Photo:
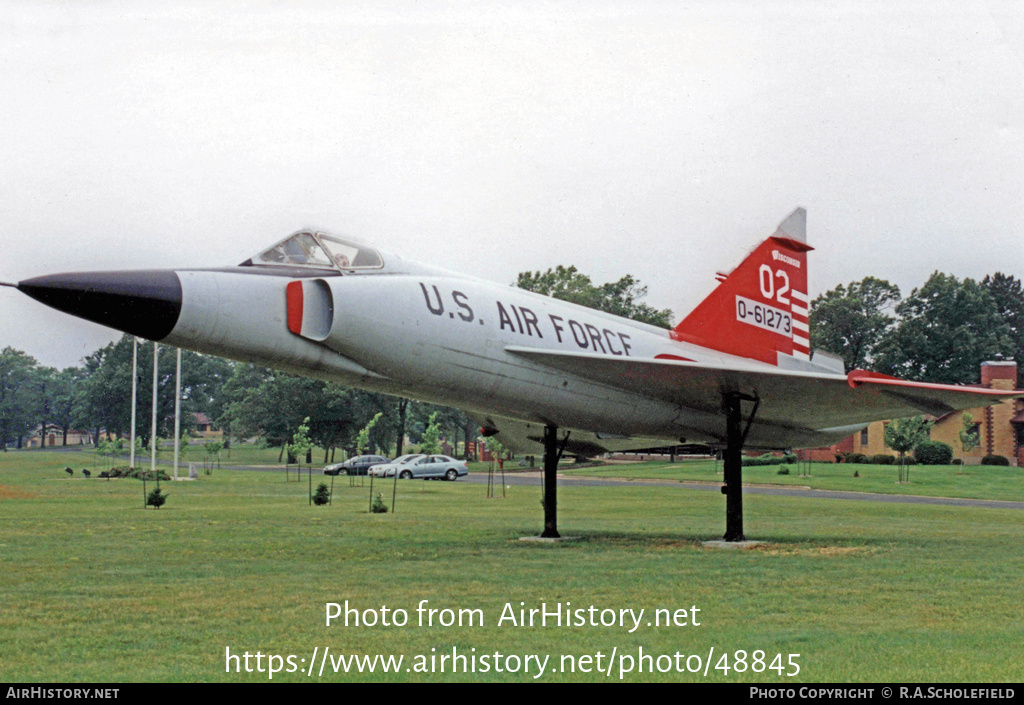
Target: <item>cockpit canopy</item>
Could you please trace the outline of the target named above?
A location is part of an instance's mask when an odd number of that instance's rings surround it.
[[[358,270],[380,269],[385,265],[377,250],[339,237],[321,232],[302,231],[292,235],[249,260],[252,265],[287,266],[311,267],[323,269]]]

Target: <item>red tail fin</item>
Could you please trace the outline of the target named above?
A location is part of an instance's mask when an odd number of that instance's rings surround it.
[[[806,210],[798,208],[732,272],[722,278],[717,288],[688,315],[672,332],[673,338],[722,352],[778,365],[778,353],[809,360],[809,343],[807,277],[807,252],[812,249],[806,242]]]

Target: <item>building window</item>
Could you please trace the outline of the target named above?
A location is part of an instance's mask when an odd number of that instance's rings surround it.
[[[869,438],[868,427],[862,429],[860,436],[860,442],[862,446],[867,446],[869,442]]]

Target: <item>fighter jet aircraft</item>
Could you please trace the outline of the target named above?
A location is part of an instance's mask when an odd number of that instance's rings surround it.
[[[515,288],[413,262],[375,248],[317,230],[300,230],[233,268],[68,273],[33,278],[16,284],[20,291],[59,310],[154,341],[363,388],[461,408],[479,418],[484,436],[498,434],[504,446],[528,452],[544,449],[546,474],[545,535],[556,535],[554,470],[561,452],[588,452],[701,441],[726,447],[726,493],[729,497],[727,540],[742,539],[739,460],[742,447],[782,449],[828,445],[875,421],[925,413],[938,414],[995,403],[1013,394],[989,390],[910,382],[860,370],[845,374],[841,360],[809,350],[806,214],[800,207],[720,282],[716,289],[671,331],[662,329]]]

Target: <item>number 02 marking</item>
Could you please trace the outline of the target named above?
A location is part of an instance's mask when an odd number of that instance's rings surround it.
[[[766,264],[762,264],[759,269],[759,282],[761,292],[765,299],[770,300],[774,299],[782,304],[788,305],[790,302],[786,294],[790,289],[790,285],[788,274],[782,270],[777,270],[773,271],[770,266]],[[776,290],[776,279],[780,280],[781,284]]]

